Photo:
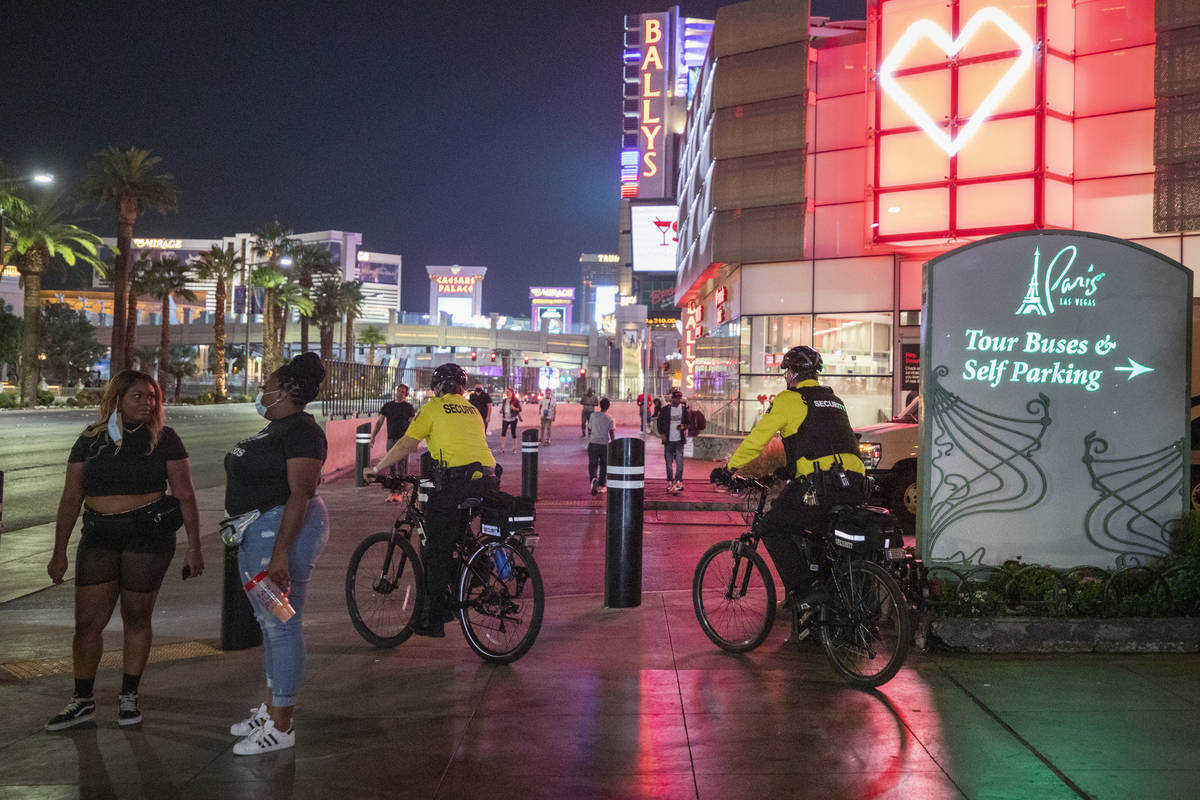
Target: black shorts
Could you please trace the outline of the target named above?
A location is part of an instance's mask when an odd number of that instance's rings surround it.
[[[503,438],[506,433],[511,429],[511,437],[515,439],[517,434],[517,426],[518,420],[515,419],[506,421],[502,420],[502,428],[501,437]]]
[[[97,585],[117,581],[121,589],[144,593],[157,591],[173,558],[176,547],[176,532],[183,522],[178,500],[168,495],[148,506],[119,514],[101,514],[85,508],[83,516],[83,532],[77,549],[75,578],[77,586]]]

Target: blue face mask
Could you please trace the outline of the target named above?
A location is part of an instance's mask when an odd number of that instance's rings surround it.
[[[108,419],[107,430],[109,437],[114,444],[119,446],[123,437],[124,432],[121,417],[119,410],[115,410]]]
[[[268,405],[264,405],[262,401],[264,393],[261,389],[257,395],[255,401],[256,410],[259,415],[265,418],[269,408],[282,401],[282,396],[274,402]],[[279,392],[276,390],[273,394]]]

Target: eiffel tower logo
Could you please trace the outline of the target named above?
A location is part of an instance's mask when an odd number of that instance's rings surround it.
[[[1033,271],[1026,294],[1015,315],[1034,315],[1045,316],[1046,312],[1042,305],[1039,293],[1038,282],[1038,271],[1040,255],[1039,249],[1035,248]]]

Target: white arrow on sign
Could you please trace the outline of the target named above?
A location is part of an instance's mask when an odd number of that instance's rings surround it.
[[[1142,365],[1130,358],[1128,360],[1129,366],[1114,367],[1114,371],[1124,371],[1128,372],[1127,380],[1131,380],[1135,377],[1141,374],[1154,371],[1154,368],[1149,367]]]

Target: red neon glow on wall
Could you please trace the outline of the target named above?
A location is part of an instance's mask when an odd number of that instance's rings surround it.
[[[996,0],[985,5],[973,0],[880,0],[879,10],[870,20],[877,77],[874,87],[874,193],[870,219],[874,242],[897,242],[985,235],[1033,227],[1072,226],[1072,169],[1075,6],[1071,0],[1051,0],[1036,4],[1021,0]]]

